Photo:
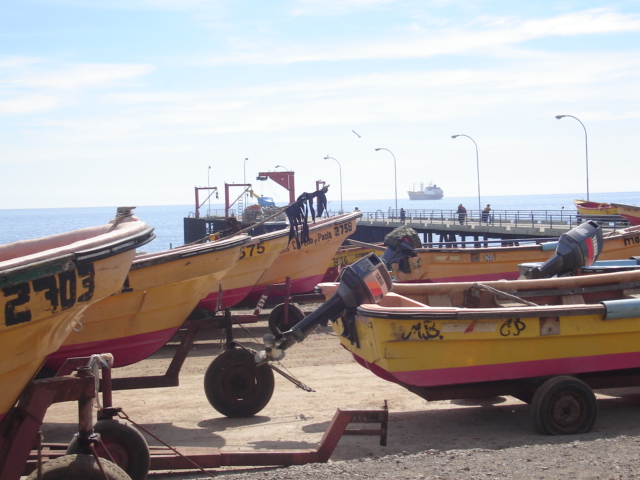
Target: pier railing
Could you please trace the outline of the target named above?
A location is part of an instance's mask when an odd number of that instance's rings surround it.
[[[487,216],[482,212],[470,210],[462,216],[455,210],[430,210],[408,209],[404,211],[404,222],[413,222],[439,224],[477,225],[498,226],[533,227],[544,225],[554,228],[554,226],[572,228],[588,220],[594,220],[604,228],[624,228],[630,225],[624,218],[616,215],[590,216],[584,216],[577,213],[563,210],[492,210]],[[363,212],[362,220],[371,221],[402,221],[402,214],[400,210],[389,209],[388,211]]]

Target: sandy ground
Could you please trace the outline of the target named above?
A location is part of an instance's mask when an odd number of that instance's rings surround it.
[[[581,436],[551,437],[536,434],[531,423],[529,406],[511,397],[500,397],[483,400],[427,402],[398,386],[380,379],[355,363],[350,354],[340,346],[330,328],[312,335],[304,342],[291,348],[279,366],[316,391],[310,393],[298,388],[276,373],[275,393],[266,408],[253,418],[230,419],[221,415],[210,406],[203,391],[203,373],[221,348],[222,332],[202,332],[183,366],[178,387],[114,392],[114,402],[132,419],[173,447],[205,447],[248,450],[265,449],[314,449],[338,407],[365,408],[381,408],[386,400],[389,407],[388,446],[380,446],[377,437],[359,436],[344,437],[333,453],[331,462],[400,454],[404,455],[432,450],[443,451],[465,449],[501,449],[551,444],[568,444],[577,440],[586,441],[640,435],[639,393],[628,391],[622,396],[599,395],[599,416],[593,431]],[[77,406],[71,403],[53,405],[48,411],[43,429],[46,442],[68,442],[77,428]],[[152,357],[136,365],[114,370],[113,377],[159,374],[164,372],[178,344],[173,341]],[[233,329],[236,339],[248,347],[260,350],[262,334],[268,333],[264,315],[260,322]],[[203,478],[204,474],[152,472],[151,478]],[[148,437],[150,446],[159,443]]]

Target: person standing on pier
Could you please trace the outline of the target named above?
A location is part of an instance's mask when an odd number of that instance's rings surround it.
[[[466,218],[466,214],[467,212],[465,207],[461,204],[459,204],[457,211],[459,222],[461,225],[464,224]]]
[[[490,210],[491,212],[490,204],[486,204],[488,205],[483,209],[482,214],[482,221],[486,222],[488,223],[490,219]]]
[[[406,213],[404,209],[405,208],[401,208],[400,213],[400,219],[403,224],[405,223]]]

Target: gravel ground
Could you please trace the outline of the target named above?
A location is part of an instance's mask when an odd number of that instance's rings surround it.
[[[479,449],[440,451],[432,449],[418,454],[403,453],[381,457],[319,464],[312,464],[283,468],[223,474],[224,480],[300,480],[312,478],[329,479],[347,478],[366,479],[416,479],[433,480],[520,479],[524,480],[543,479],[635,479],[640,477],[640,438],[624,436],[613,439],[599,439],[591,441],[576,440],[569,443],[526,446],[495,450]],[[200,471],[191,475],[180,474],[180,478],[207,478]],[[158,475],[169,480],[172,475]]]

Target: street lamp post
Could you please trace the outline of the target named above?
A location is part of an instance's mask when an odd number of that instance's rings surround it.
[[[329,157],[328,155],[324,157],[325,161],[327,159],[333,159],[337,163],[339,167],[340,183],[340,214],[344,213],[343,206],[342,185],[342,181],[341,166],[339,161],[333,157]]]
[[[574,119],[578,121],[581,125],[583,127],[585,139],[585,148],[586,170],[586,183],[587,197],[587,201],[589,201],[589,177],[588,154],[588,147],[587,132],[586,128],[582,122],[576,117],[572,115],[556,115],[555,119],[561,119],[565,117],[569,117]]]
[[[378,151],[383,150],[387,151],[392,155],[394,162],[394,175],[395,195],[395,206],[396,214],[398,209],[397,200],[397,175],[396,160],[395,156],[391,151],[386,148],[376,148],[375,151]]]
[[[477,175],[477,179],[478,201],[478,208],[479,212],[478,215],[480,216],[482,211],[481,204],[480,181],[479,167],[478,148],[476,143],[473,138],[467,135],[463,134],[454,135],[450,138],[454,139],[458,137],[465,137],[470,139],[474,143],[476,152]]]

